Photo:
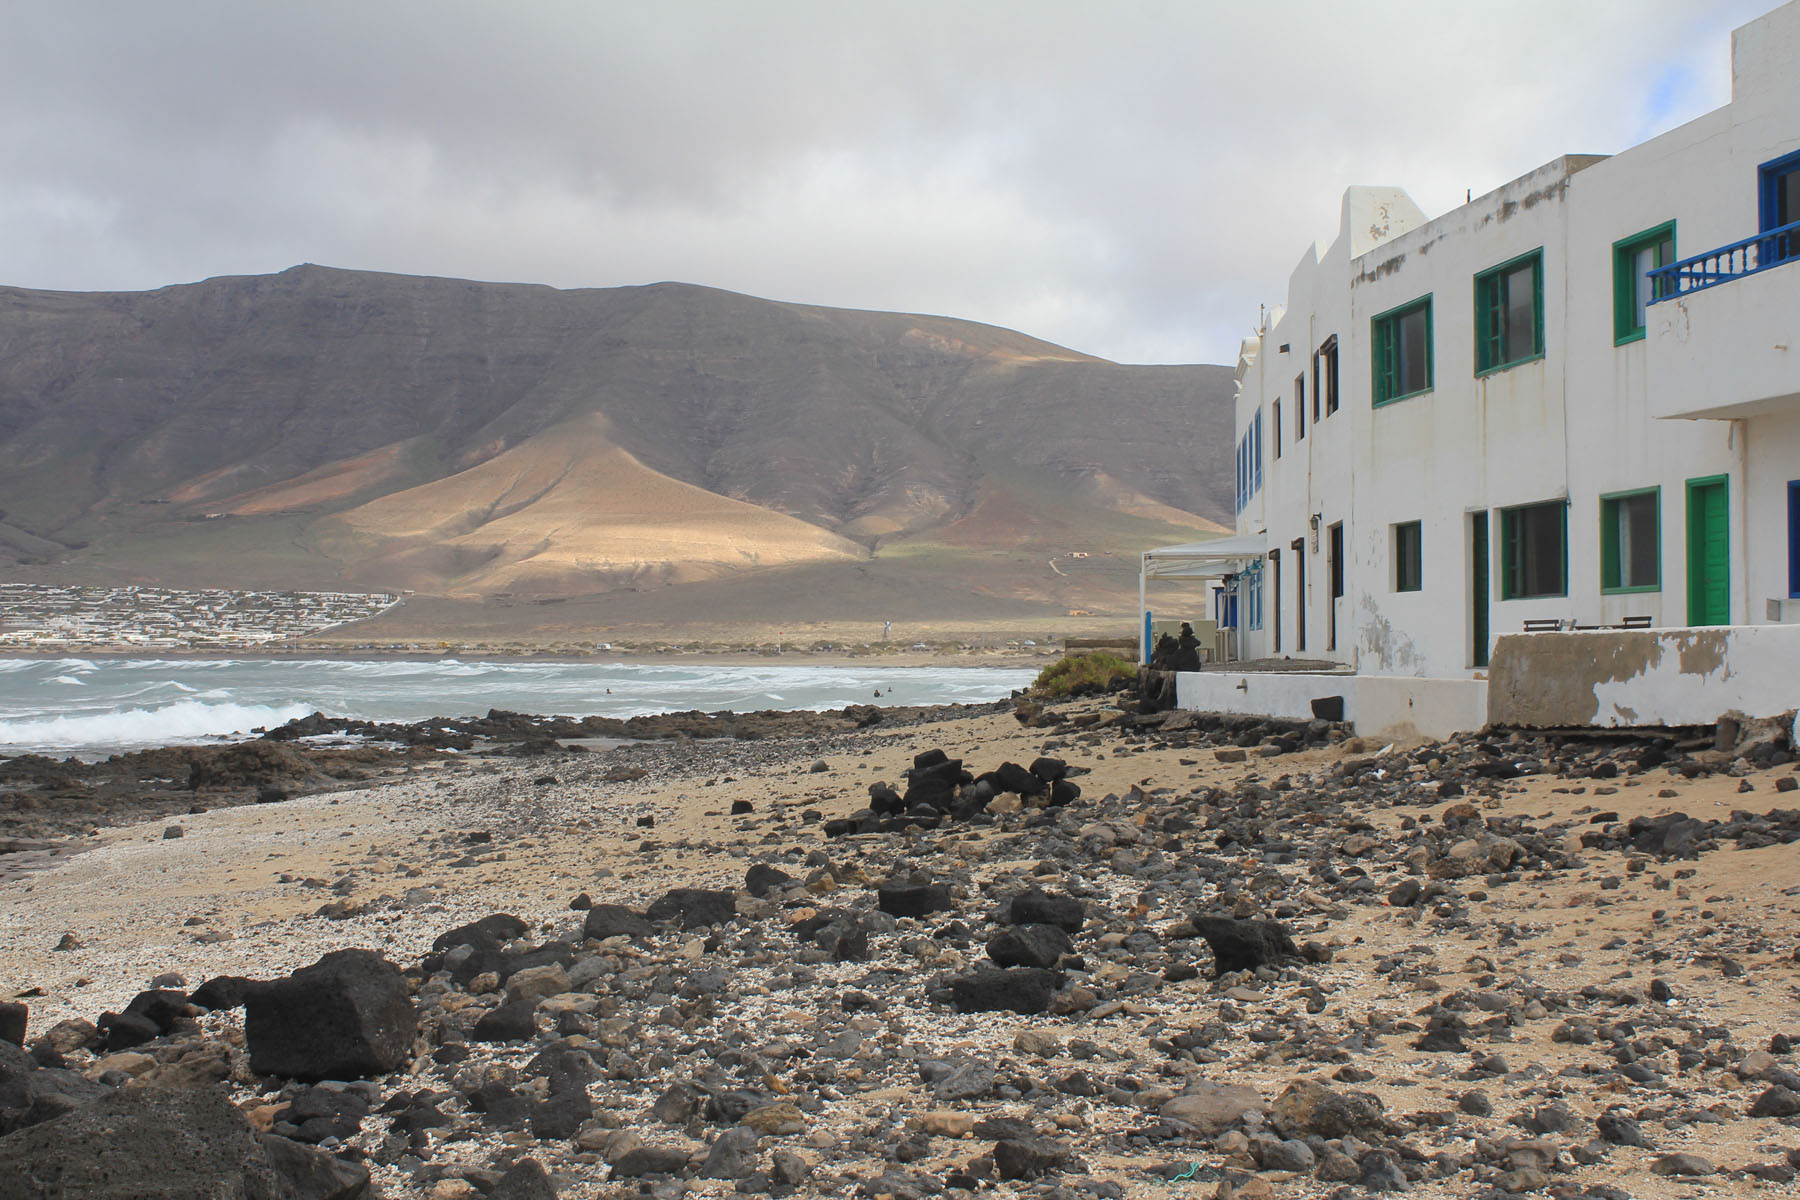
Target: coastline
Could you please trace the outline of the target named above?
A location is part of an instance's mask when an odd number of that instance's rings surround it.
[[[91,851],[0,887],[0,973],[31,1007],[31,1037],[57,1020],[117,1011],[165,971],[192,987],[216,975],[280,976],[340,947],[365,946],[412,967],[444,931],[499,911],[523,919],[521,946],[552,945],[563,992],[541,998],[543,1023],[522,1040],[483,1042],[472,1027],[514,993],[499,975],[415,983],[428,1046],[458,1046],[364,1085],[374,1100],[430,1088],[449,1124],[426,1139],[397,1138],[399,1115],[369,1114],[351,1140],[389,1197],[466,1197],[523,1155],[548,1167],[563,1200],[625,1196],[615,1125],[668,1152],[673,1180],[694,1196],[729,1197],[735,1183],[705,1176],[711,1146],[734,1126],[705,1118],[704,1097],[745,1091],[758,1104],[792,1106],[750,1145],[795,1155],[809,1171],[799,1195],[896,1194],[973,1170],[996,1195],[1024,1195],[1030,1183],[997,1174],[995,1131],[1043,1154],[1045,1177],[1093,1195],[1160,1194],[1181,1170],[1242,1195],[1328,1196],[1336,1185],[1268,1149],[1306,1112],[1280,1101],[1302,1085],[1376,1106],[1355,1130],[1295,1132],[1322,1169],[1401,1172],[1420,1200],[1473,1194],[1506,1170],[1520,1122],[1553,1109],[1556,1180],[1664,1200],[1694,1189],[1651,1168],[1658,1155],[1689,1151],[1740,1173],[1784,1127],[1743,1115],[1767,1085],[1746,1062],[1788,1030],[1800,916],[1791,889],[1794,845],[1718,840],[1672,856],[1617,841],[1628,823],[1678,808],[1707,821],[1778,805],[1786,765],[1733,776],[1708,757],[1596,778],[1593,764],[1626,756],[1514,739],[1498,761],[1536,764],[1515,779],[1483,778],[1474,740],[1399,752],[1270,730],[1164,731],[1108,697],[1051,705],[1035,725],[1006,710],[749,741],[692,740],[419,763],[388,780],[279,803],[209,811],[103,831]],[[1049,754],[1067,763],[1082,794],[1062,810],[1006,803],[986,822],[828,838],[824,832],[932,749],[984,770]],[[981,964],[1011,898],[1029,886],[1081,898],[1086,910],[1055,1006],[1044,1012],[964,1012],[934,996],[935,981]],[[305,1089],[244,1070],[242,1015],[228,1010],[126,1052],[70,1051],[72,1066],[148,1079],[221,1053],[231,1098],[265,1123]],[[496,1120],[478,1089],[500,1079],[538,1108],[529,1065],[547,1051],[592,1056],[594,1117],[567,1136]],[[674,888],[723,888],[738,915],[724,925],[583,943],[579,898],[639,910]],[[1276,919],[1320,954],[1214,978],[1212,955],[1190,926],[1196,911]],[[1716,1028],[1707,1063],[1679,1067],[1672,1049],[1635,1057],[1655,1083],[1622,1076],[1613,1041],[1578,1033],[1628,1019],[1644,1043]],[[867,958],[839,958],[807,941],[812,921],[848,912],[868,930]],[[1573,1159],[1605,1112],[1640,1118],[1654,1151],[1619,1145]],[[947,911],[895,918],[880,912],[885,886],[942,887]],[[698,1119],[663,1120],[657,1104],[686,1086],[702,1098]],[[754,863],[776,866],[790,881],[759,897],[744,882]],[[1245,1089],[1208,1108],[1224,1082]]]
[[[0,653],[0,660],[52,661],[73,658],[161,660],[231,660],[440,662],[450,660],[464,661],[582,663],[693,663],[726,666],[751,666],[798,662],[811,666],[872,668],[885,667],[1024,667],[1047,664],[1063,656],[1060,647],[1040,647],[1022,650],[922,651],[907,649],[862,654],[792,648],[780,652],[749,649],[723,650],[674,646],[668,649],[616,649],[583,653],[571,651],[536,651],[487,646],[466,646],[436,651],[401,648],[350,649],[334,645],[269,647],[257,645],[229,647],[150,647],[110,644],[49,649],[8,649]]]

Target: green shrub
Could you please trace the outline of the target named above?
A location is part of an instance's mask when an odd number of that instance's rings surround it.
[[[1079,688],[1090,687],[1104,687],[1117,675],[1135,675],[1138,666],[1135,662],[1106,651],[1090,651],[1066,655],[1043,669],[1029,690],[1033,695],[1045,698],[1066,697]]]

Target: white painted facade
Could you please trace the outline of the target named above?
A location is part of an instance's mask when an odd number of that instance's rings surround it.
[[[1649,303],[1640,336],[1621,336],[1620,317],[1615,269],[1624,243],[1672,223],[1673,259],[1687,260],[1774,227],[1765,194],[1800,168],[1800,3],[1796,0],[1735,31],[1731,104],[1614,157],[1567,156],[1432,220],[1399,189],[1355,187],[1345,193],[1336,240],[1308,247],[1289,279],[1287,299],[1243,345],[1238,366],[1237,435],[1260,448],[1260,476],[1240,483],[1239,536],[1263,536],[1261,626],[1239,631],[1244,657],[1323,658],[1370,676],[1482,678],[1494,640],[1540,620],[1602,627],[1647,620],[1654,627],[1800,622],[1800,241],[1757,244],[1771,267]],[[1378,404],[1376,360],[1395,311],[1429,298],[1429,385]],[[1542,298],[1515,308],[1483,305],[1481,276],[1535,254]],[[1503,310],[1520,342],[1496,350],[1503,366],[1480,370],[1478,323]],[[1635,567],[1604,547],[1602,527],[1621,528],[1621,506],[1639,518],[1621,537],[1638,539]],[[1399,546],[1418,521],[1417,589],[1401,590]],[[1323,352],[1336,344],[1337,406],[1332,412]],[[1333,596],[1334,526],[1341,526],[1342,596]],[[1562,564],[1544,552],[1562,510]],[[1250,624],[1247,574],[1237,575],[1240,622]],[[1690,595],[1690,551],[1700,555],[1697,595]],[[1529,273],[1508,276],[1515,302]]]

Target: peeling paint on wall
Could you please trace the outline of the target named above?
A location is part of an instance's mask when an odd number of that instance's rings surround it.
[[[1586,632],[1504,636],[1497,640],[1490,667],[1489,719],[1492,724],[1527,727],[1708,725],[1730,710],[1761,718],[1773,717],[1800,706],[1800,681],[1792,667],[1800,658],[1800,626],[1738,626],[1703,629]]]
[[[1413,639],[1397,629],[1369,595],[1362,596],[1363,619],[1362,623],[1362,648],[1365,655],[1373,659],[1381,673],[1407,674],[1422,674],[1422,663]]]
[[[1705,675],[1718,672],[1721,678],[1730,678],[1730,668],[1726,657],[1728,644],[1725,631],[1717,629],[1693,630],[1677,636],[1676,643],[1678,650],[1680,672],[1689,675]]]

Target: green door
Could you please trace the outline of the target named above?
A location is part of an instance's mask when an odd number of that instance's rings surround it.
[[[1489,575],[1488,513],[1478,511],[1470,516],[1471,589],[1472,607],[1472,666],[1478,668],[1489,665]]]
[[[1727,476],[1714,476],[1687,481],[1687,553],[1688,587],[1687,621],[1689,625],[1726,625],[1730,620],[1728,486]]]

